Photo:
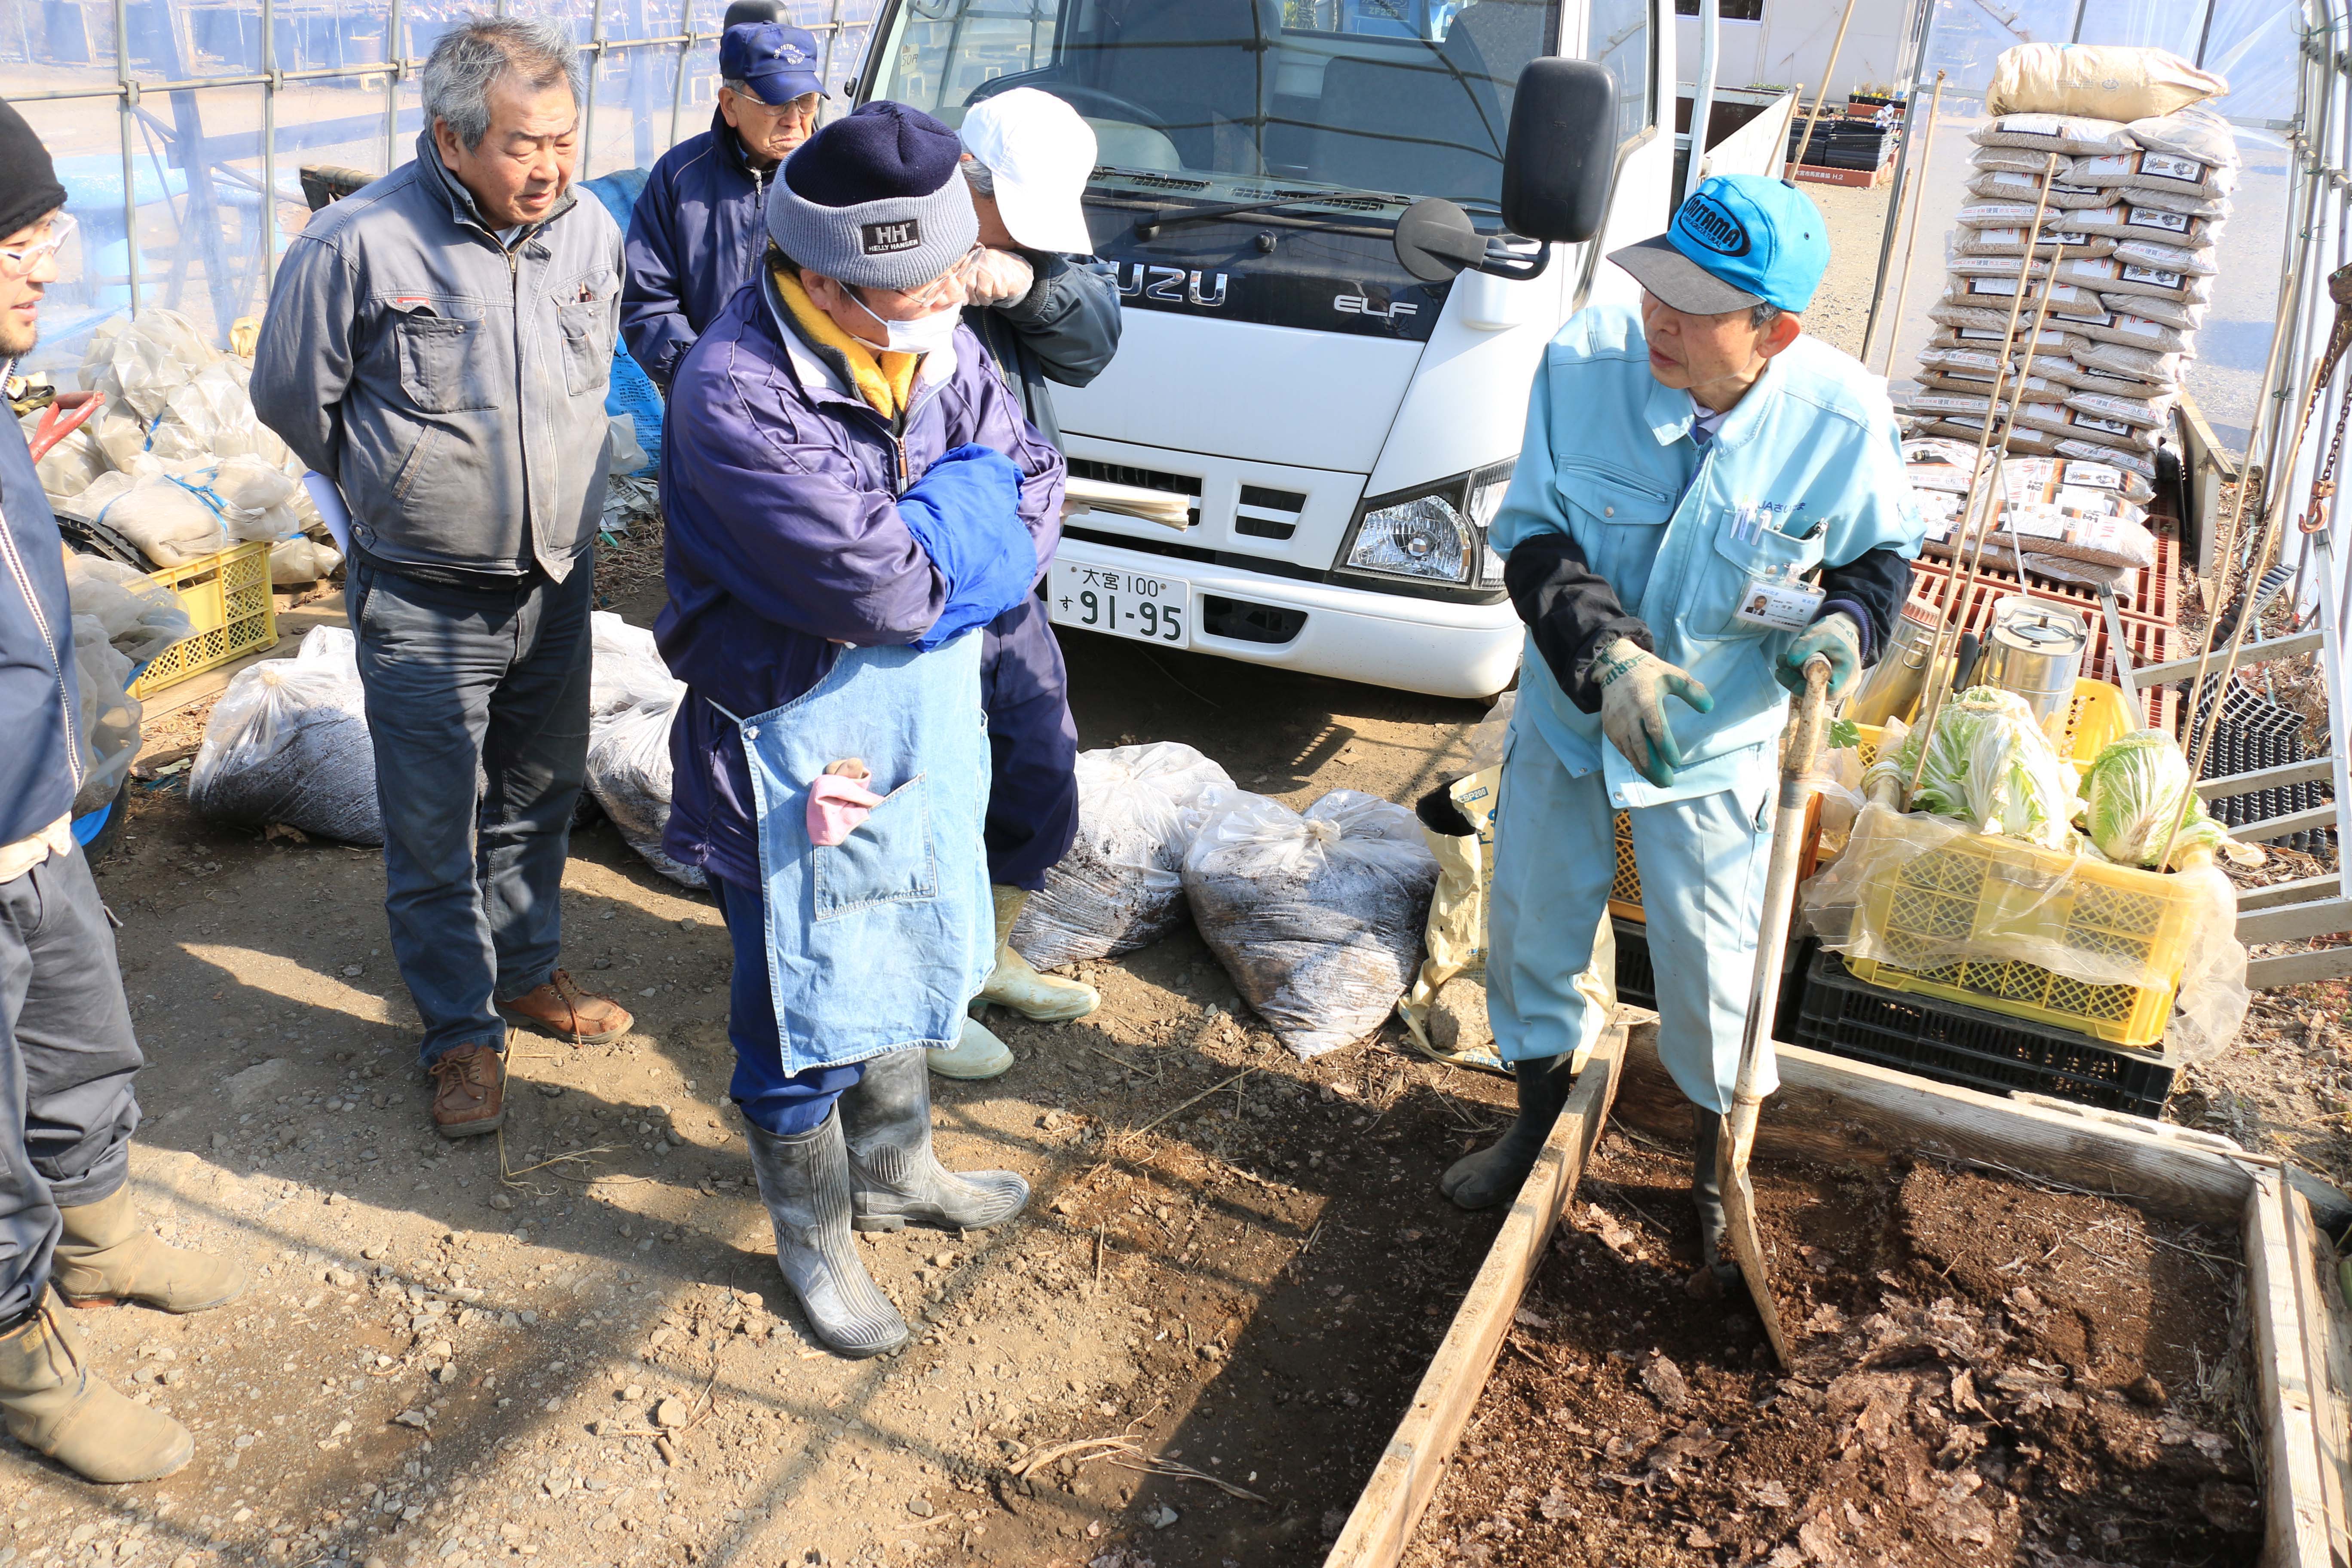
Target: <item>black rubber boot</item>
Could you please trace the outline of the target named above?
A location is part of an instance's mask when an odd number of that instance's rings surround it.
[[[1722,1113],[1693,1105],[1694,1166],[1691,1190],[1699,1232],[1703,1265],[1688,1282],[1694,1295],[1711,1296],[1719,1294],[1739,1279],[1737,1262],[1727,1258],[1728,1226],[1721,1192],[1718,1162],[1724,1125]]]
[[[780,1271],[802,1304],[818,1338],[830,1349],[846,1357],[864,1358],[896,1351],[909,1338],[906,1323],[864,1268],[851,1235],[851,1175],[838,1110],[813,1132],[785,1138],[751,1126],[747,1131],[754,1173],[774,1229]],[[920,1052],[912,1054],[920,1072]]]
[[[1518,1089],[1518,1118],[1495,1144],[1457,1160],[1440,1178],[1441,1192],[1458,1206],[1474,1211],[1512,1199],[1526,1178],[1559,1116],[1572,1081],[1570,1055],[1520,1062],[1513,1064]]]
[[[917,1048],[867,1060],[860,1082],[843,1094],[838,1101],[852,1180],[853,1225],[860,1231],[897,1231],[910,1224],[947,1229],[980,1229],[1013,1217],[1025,1205],[1031,1192],[1024,1178],[1012,1172],[984,1171],[958,1175],[944,1169],[933,1154],[925,1052]]]

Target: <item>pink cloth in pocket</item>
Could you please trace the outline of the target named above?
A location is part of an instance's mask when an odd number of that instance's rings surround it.
[[[818,775],[812,783],[807,807],[807,829],[814,845],[836,846],[843,843],[885,797],[869,791],[855,779],[841,774],[826,773]]]

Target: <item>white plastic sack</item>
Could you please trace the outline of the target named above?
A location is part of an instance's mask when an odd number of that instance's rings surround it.
[[[1359,792],[1337,789],[1299,814],[1275,800],[1244,792],[1213,795],[1205,804],[1208,818],[1183,863],[1183,883],[1196,924],[1240,991],[1286,1047],[1303,1059],[1348,1045],[1377,1028],[1404,993],[1416,970],[1438,868],[1412,811]]]
[[[290,539],[282,539],[273,546],[270,554],[270,574],[273,584],[290,584],[314,582],[328,576],[341,563],[341,555],[331,545],[300,535]]]
[[[1048,968],[1130,952],[1171,935],[1185,920],[1181,867],[1202,822],[1202,801],[1213,791],[1233,791],[1234,782],[1223,768],[1192,747],[1174,742],[1082,752],[1076,760],[1079,820],[1076,837],[1069,852],[1048,871],[1044,888],[1031,897],[1011,935],[1011,946],[1037,967]]]
[[[708,880],[701,869],[677,862],[662,852],[662,841],[671,806],[673,775],[668,737],[677,706],[685,689],[680,682],[676,692],[657,700],[625,708],[606,722],[593,724],[585,771],[585,784],[630,847],[665,877],[688,888],[703,888]]]
[[[366,846],[383,842],[373,756],[349,631],[321,626],[309,635],[296,658],[262,661],[237,674],[213,710],[189,779],[190,803],[204,816],[257,827],[282,822],[313,835]]]
[[[591,726],[632,708],[648,704],[674,705],[683,687],[662,662],[652,630],[631,624],[613,612],[592,611]]]
[[[105,626],[95,616],[76,614],[73,617],[74,655],[78,679],[84,780],[71,808],[76,816],[96,809],[112,800],[138,750],[142,708],[126,691],[133,662],[114,649]]]
[[[180,565],[223,550],[238,542],[220,510],[192,487],[161,472],[140,477],[112,472],[98,479],[74,500],[75,513],[102,522],[128,539],[146,559],[160,566]]]
[[[637,438],[634,416],[626,414],[613,415],[608,422],[609,472],[615,475],[632,474],[644,468],[652,460]]]
[[[77,496],[110,466],[87,422],[57,443],[35,466],[44,492],[54,500]],[[18,423],[29,445],[47,410],[35,410],[21,416]]]
[[[172,592],[132,567],[97,556],[71,554],[66,563],[70,601],[77,620],[88,616],[100,622],[114,649],[133,664],[148,660],[193,632],[189,618]]]
[[[127,322],[118,318],[101,323],[93,332],[79,370],[83,388],[106,392],[110,410],[128,409],[143,426],[162,414],[171,393],[224,357],[207,342],[193,321],[179,312],[152,306]]]

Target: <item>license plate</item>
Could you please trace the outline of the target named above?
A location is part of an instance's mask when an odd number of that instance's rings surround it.
[[[1055,624],[1129,638],[1181,647],[1188,646],[1191,588],[1181,578],[1057,561],[1051,569],[1049,618]]]

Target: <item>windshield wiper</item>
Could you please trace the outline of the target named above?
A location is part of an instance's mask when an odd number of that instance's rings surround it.
[[[1345,199],[1360,199],[1361,193],[1347,191],[1302,193],[1276,197],[1192,207],[1171,215],[1160,216],[1136,225],[1134,230],[1137,239],[1149,243],[1163,228],[1266,211],[1286,206]]]

